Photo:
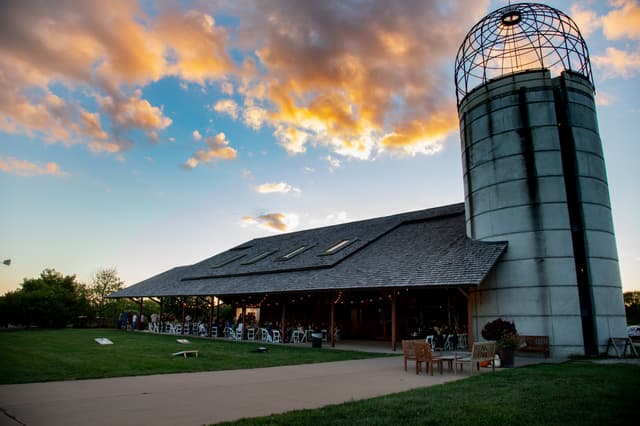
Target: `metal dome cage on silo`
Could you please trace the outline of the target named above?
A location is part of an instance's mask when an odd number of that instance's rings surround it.
[[[491,13],[480,21],[470,30],[458,51],[455,63],[455,80],[458,105],[470,91],[490,80],[527,70],[549,69],[554,75],[564,71],[570,71],[583,75],[594,85],[587,46],[575,22],[561,11],[545,5],[532,3],[518,3],[501,8]]]

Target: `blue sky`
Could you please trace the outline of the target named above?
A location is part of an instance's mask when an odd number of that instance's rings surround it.
[[[9,267],[0,264],[0,294],[18,288],[24,278],[37,277],[44,268],[53,268],[86,283],[99,268],[115,267],[127,286],[174,266],[194,263],[250,238],[443,205],[464,200],[453,78],[454,55],[469,28],[486,14],[508,2],[383,2],[165,2],[157,3],[121,1],[52,3],[8,0],[0,6],[0,258],[13,260]],[[640,130],[640,3],[635,0],[548,2],[576,19],[590,47],[624,289],[640,291],[640,232],[637,225],[640,148],[636,140]]]

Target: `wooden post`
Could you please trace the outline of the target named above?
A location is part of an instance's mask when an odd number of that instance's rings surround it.
[[[283,302],[282,305],[282,311],[281,330],[281,335],[282,343],[284,343],[286,334],[285,323],[286,306],[286,302]]]
[[[208,337],[212,337],[212,327],[213,319],[214,303],[215,297],[211,295],[210,302],[209,319],[208,334],[207,332]]]
[[[470,291],[467,298],[467,326],[468,344],[469,348],[472,348],[474,339],[473,338],[474,334],[473,323],[473,293]]]
[[[467,292],[462,289],[463,288],[458,287],[458,289],[462,295],[466,298],[467,304],[467,331],[468,347],[471,348],[473,347],[473,294],[471,290]]]
[[[160,297],[160,311],[158,321],[159,319],[159,329],[158,327],[159,333],[165,332],[164,331],[163,312],[163,306],[164,298],[162,297]]]
[[[138,320],[137,329],[140,330],[141,330],[142,317],[142,313],[143,303],[144,297],[141,297],[140,300],[139,305]]]
[[[243,336],[241,336],[241,340],[246,332],[247,327],[246,314],[246,305],[244,301],[242,303],[242,320],[243,326],[242,330]]]
[[[392,323],[391,327],[392,327],[391,333],[392,345],[392,351],[396,351],[397,340],[397,336],[396,305],[396,292],[394,289],[392,296],[391,319]]]
[[[447,294],[447,314],[448,322],[447,324],[450,329],[453,330],[452,320],[451,315],[451,295],[448,289],[446,290]]]
[[[329,334],[330,336],[331,347],[335,347],[335,302],[332,301],[331,304],[330,326]]]
[[[181,334],[184,334],[185,322],[185,312],[186,302],[183,298],[182,303],[182,319]]]

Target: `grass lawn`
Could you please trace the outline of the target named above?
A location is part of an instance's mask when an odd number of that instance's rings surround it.
[[[184,372],[213,371],[277,366],[369,358],[388,355],[357,352],[313,349],[308,346],[270,345],[191,337],[185,337],[192,343],[179,345],[175,340],[183,336],[160,335],[145,333],[126,333],[122,331],[107,329],[66,329],[56,330],[0,331],[0,384],[5,384],[127,376]],[[172,353],[185,350],[199,350],[199,358],[172,357]],[[103,337],[113,340],[114,345],[98,345],[93,339]],[[269,347],[268,353],[252,353],[259,346]]]
[[[384,425],[526,425],[564,426],[579,425],[626,425],[637,424],[639,416],[637,397],[640,386],[640,366],[618,364],[610,365],[594,364],[588,361],[576,361],[557,365],[539,365],[506,370],[495,373],[487,373],[464,380],[377,398],[331,406],[320,409],[295,411],[279,415],[243,420],[233,423],[239,425]]]

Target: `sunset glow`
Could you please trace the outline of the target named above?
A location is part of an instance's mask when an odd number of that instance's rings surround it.
[[[13,259],[10,267],[0,268],[0,294],[18,287],[25,277],[36,277],[46,267],[86,280],[100,267],[115,267],[127,285],[178,265],[190,264],[255,237],[443,205],[464,200],[453,70],[457,49],[474,23],[506,1],[303,1],[137,2],[133,0],[44,2],[28,0],[0,1],[0,218],[0,257]],[[590,48],[624,289],[640,289],[640,235],[636,214],[640,207],[637,194],[640,122],[640,5],[637,0],[557,1],[548,2],[574,18]]]

